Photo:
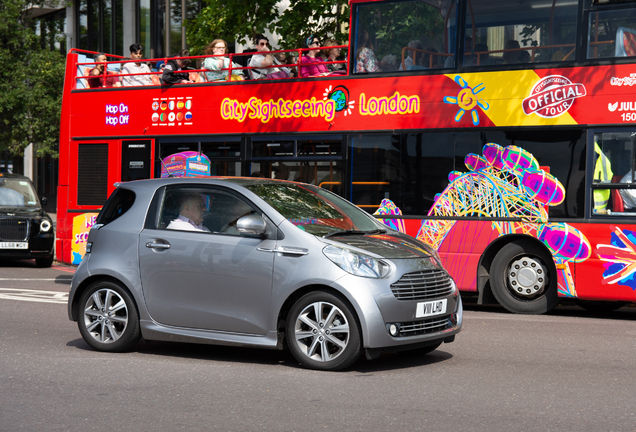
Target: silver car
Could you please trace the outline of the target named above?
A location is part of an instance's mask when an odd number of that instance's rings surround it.
[[[232,178],[170,178],[121,183],[108,199],[89,234],[86,254],[73,278],[68,306],[69,319],[76,321],[83,338],[94,350],[118,352],[132,348],[140,339],[288,349],[301,364],[312,369],[339,370],[348,367],[364,353],[369,360],[379,356],[382,350],[431,352],[444,342],[452,342],[462,325],[462,302],[453,280],[443,268],[435,251],[417,240],[393,230],[344,199],[324,189],[301,183],[266,179]]]

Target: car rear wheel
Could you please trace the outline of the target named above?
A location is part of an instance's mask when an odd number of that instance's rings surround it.
[[[524,314],[542,314],[548,312],[558,305],[559,301],[557,290],[558,284],[555,265],[550,254],[545,251],[540,245],[528,240],[520,240],[509,243],[500,249],[493,261],[490,272],[490,281],[493,294],[499,303],[510,312]]]
[[[37,258],[35,259],[37,267],[42,268],[46,268],[51,267],[54,260],[53,256],[51,256],[47,258]]]
[[[140,331],[138,314],[134,303],[127,290],[117,284],[110,281],[100,281],[92,284],[82,295],[80,299],[80,313],[78,325],[83,338],[90,346],[99,351],[114,352],[120,352],[129,349],[137,343],[140,338]]]
[[[304,366],[313,369],[334,371],[343,369],[351,365],[361,356],[361,340],[359,328],[354,313],[349,305],[339,297],[324,291],[316,291],[305,295],[294,304],[289,313],[286,325],[286,335],[289,348],[294,357]]]

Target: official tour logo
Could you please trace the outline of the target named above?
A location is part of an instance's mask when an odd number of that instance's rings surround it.
[[[586,96],[586,89],[584,85],[580,83],[572,83],[567,77],[556,75],[552,75],[539,80],[533,87],[528,97],[523,100],[522,104],[523,110],[526,115],[530,115],[534,113],[541,117],[548,118],[552,118],[560,116],[568,111],[573,104],[575,99]]]

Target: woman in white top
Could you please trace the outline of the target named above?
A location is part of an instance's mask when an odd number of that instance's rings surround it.
[[[210,72],[205,72],[207,81],[218,81],[227,80],[229,72],[230,59],[225,55],[227,50],[227,43],[221,39],[214,39],[207,47],[204,53],[206,55],[214,55],[219,57],[209,57],[204,60],[202,67]],[[241,70],[238,70],[232,74],[232,80],[234,81],[242,79],[239,74]],[[232,68],[240,68],[240,66],[232,62]]]

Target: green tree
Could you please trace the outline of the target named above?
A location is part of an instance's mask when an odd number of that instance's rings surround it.
[[[278,16],[276,6],[277,0],[261,0],[257,2],[247,1],[229,3],[225,0],[206,0],[205,5],[196,17],[187,24],[187,41],[192,55],[201,55],[208,44],[215,39],[220,38],[229,42],[234,41],[245,43],[257,33],[263,32]]]
[[[332,37],[344,44],[348,38],[348,33],[342,29],[348,27],[349,11],[346,0],[291,0],[288,8],[280,13],[276,5],[279,0],[261,0],[257,2],[235,2],[229,3],[225,0],[206,0],[203,8],[196,18],[188,23],[187,40],[193,54],[202,54],[208,43],[217,38],[246,44],[254,35],[268,29],[276,32],[282,36],[280,48],[287,49],[302,47],[302,41],[311,34],[317,35],[322,38]]]
[[[3,66],[0,70],[0,151],[8,150],[11,154],[21,154],[26,146],[33,142],[38,157],[49,154],[56,156],[59,137],[60,116],[65,60],[62,54],[43,47],[42,40],[36,33],[36,22],[30,18],[27,10],[36,3],[19,0],[1,0],[0,5],[0,62]]]

